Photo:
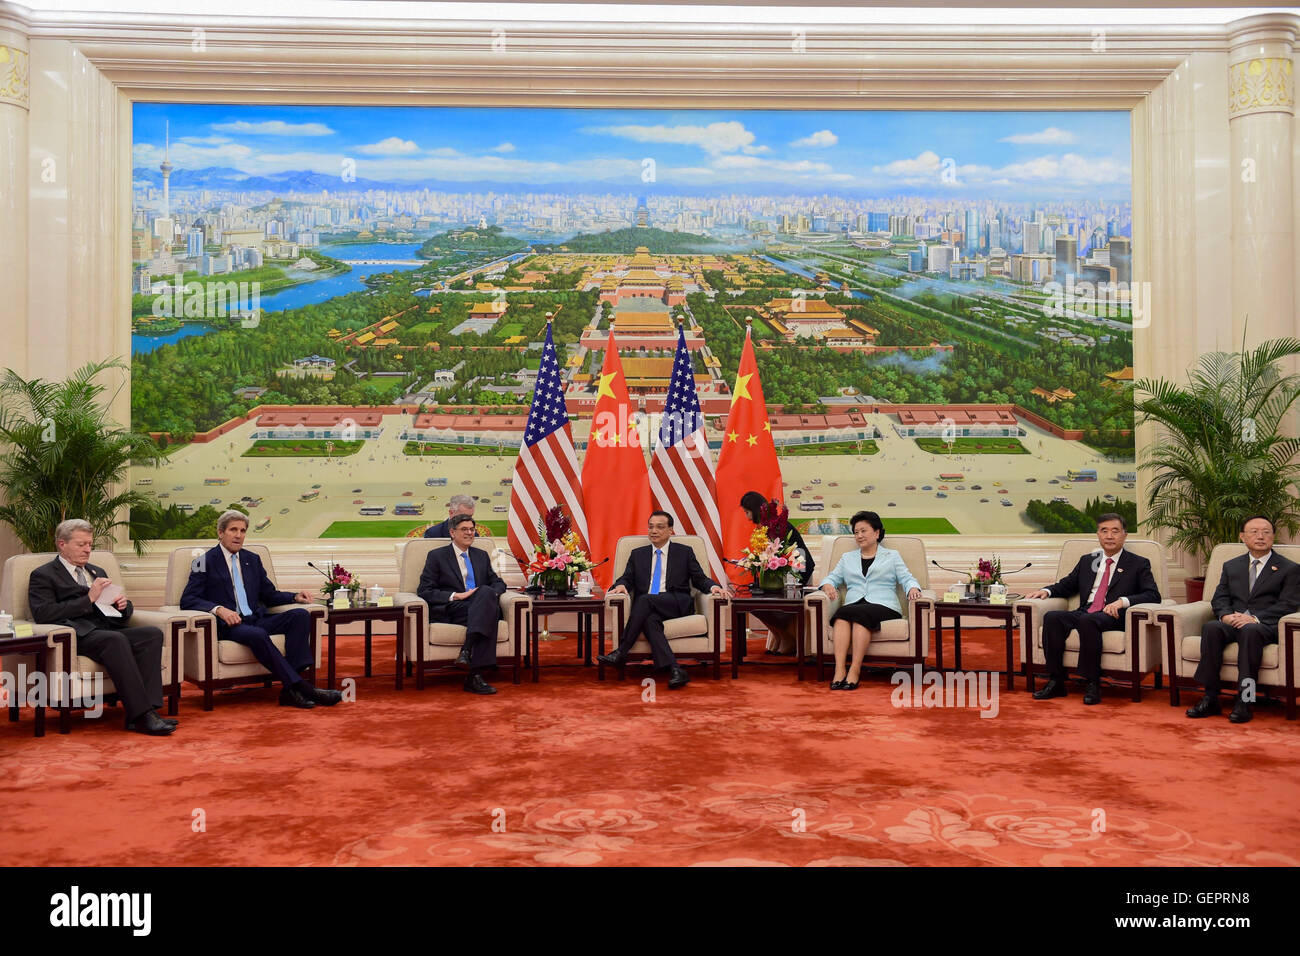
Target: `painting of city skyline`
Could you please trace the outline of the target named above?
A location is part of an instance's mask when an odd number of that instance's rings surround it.
[[[791,512],[811,534],[835,532],[862,506],[878,511],[895,533],[1069,532],[1086,529],[1100,509],[1134,513],[1133,433],[1126,393],[1133,374],[1133,332],[1148,304],[1132,277],[1131,152],[1128,112],[976,112],[253,106],[137,103],[134,107],[132,239],[132,424],[167,449],[166,465],[133,471],[133,482],[161,498],[150,525],[158,538],[210,537],[216,514],[231,504],[248,511],[255,536],[289,538],[404,537],[442,518],[451,493],[472,494],[479,520],[503,537],[510,478],[547,320],[552,322],[577,442],[584,443],[611,324],[631,394],[649,421],[662,408],[679,326],[685,328],[711,442],[720,442],[745,331],[753,336]]]

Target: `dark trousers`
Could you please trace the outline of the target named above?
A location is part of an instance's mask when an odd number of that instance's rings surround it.
[[[437,623],[447,623],[465,626],[467,631],[465,647],[469,648],[471,672],[477,672],[495,666],[498,624],[501,618],[499,596],[487,588],[477,588],[467,599],[450,602],[438,616]]]
[[[690,613],[692,597],[688,594],[665,592],[657,595],[645,594],[635,597],[619,643],[619,650],[626,653],[641,635],[645,636],[651,647],[654,665],[658,670],[675,666],[677,662],[665,636],[663,624],[664,620],[685,616]]]
[[[127,721],[132,721],[149,710],[162,707],[163,695],[161,672],[162,632],[154,626],[136,626],[119,629],[98,629],[77,637],[77,653],[99,663],[112,681],[122,702]]]
[[[305,608],[295,608],[272,615],[258,614],[243,618],[239,624],[230,627],[219,622],[218,639],[237,642],[250,648],[259,663],[287,688],[303,680],[300,673],[312,665],[310,642],[310,612]],[[285,651],[283,656],[270,639],[270,634],[283,634]]]
[[[1201,659],[1194,678],[1204,686],[1206,695],[1217,695],[1220,689],[1220,672],[1225,644],[1239,643],[1237,666],[1239,681],[1243,684],[1248,679],[1257,684],[1264,646],[1278,642],[1278,627],[1254,623],[1237,628],[1219,621],[1206,622],[1202,631],[1201,650]]]
[[[1044,653],[1049,678],[1064,680],[1066,675],[1063,659],[1067,637],[1071,630],[1077,630],[1080,644],[1077,671],[1087,681],[1099,681],[1103,631],[1122,629],[1124,625],[1123,618],[1116,618],[1099,611],[1091,613],[1084,610],[1069,611],[1050,611],[1045,615],[1042,627],[1042,637]]]

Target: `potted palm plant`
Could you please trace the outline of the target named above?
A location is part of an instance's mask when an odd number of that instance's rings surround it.
[[[1144,527],[1171,531],[1169,544],[1195,556],[1203,568],[1215,544],[1237,540],[1243,520],[1255,514],[1268,515],[1278,531],[1293,535],[1300,531],[1300,513],[1296,496],[1300,473],[1300,439],[1288,434],[1290,413],[1300,395],[1300,375],[1284,374],[1281,363],[1300,354],[1300,340],[1291,337],[1271,340],[1247,351],[1206,353],[1188,373],[1185,386],[1159,379],[1143,379],[1133,385],[1135,421],[1159,425],[1159,436],[1139,457],[1139,468],[1150,472]],[[1204,588],[1204,577],[1188,579],[1188,600],[1201,600]]]
[[[66,381],[26,380],[8,368],[0,382],[0,519],[10,525],[23,545],[33,553],[52,549],[55,527],[66,518],[81,518],[92,524],[96,541],[110,539],[117,527],[133,527],[129,511],[133,506],[145,514],[158,509],[154,498],[134,490],[110,491],[125,484],[129,464],[159,464],[164,456],[150,436],[132,432],[111,421],[103,394],[107,387],[92,380],[106,371],[126,368],[120,361],[108,360],[85,365]],[[143,534],[131,534],[137,553],[143,553]]]

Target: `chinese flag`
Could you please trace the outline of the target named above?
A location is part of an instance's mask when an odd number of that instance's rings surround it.
[[[739,503],[744,493],[753,489],[769,499],[783,500],[782,480],[748,327],[716,471],[717,503],[722,522],[722,538],[725,558],[736,560],[747,546],[754,526],[747,518]],[[727,573],[735,584],[751,583],[751,576],[744,570],[728,564]]]
[[[612,561],[619,537],[644,532],[651,509],[651,500],[648,473],[637,429],[630,421],[633,411],[628,395],[624,374],[611,328],[599,382],[599,390],[582,471],[582,488],[591,558],[597,562],[609,556],[611,561],[593,570],[593,577],[602,589],[607,589],[620,569],[614,569]]]

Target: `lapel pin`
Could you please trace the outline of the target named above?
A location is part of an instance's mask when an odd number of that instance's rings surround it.
[[[1270,570],[1274,571],[1278,570],[1277,566],[1273,565],[1275,566],[1270,566]]]

